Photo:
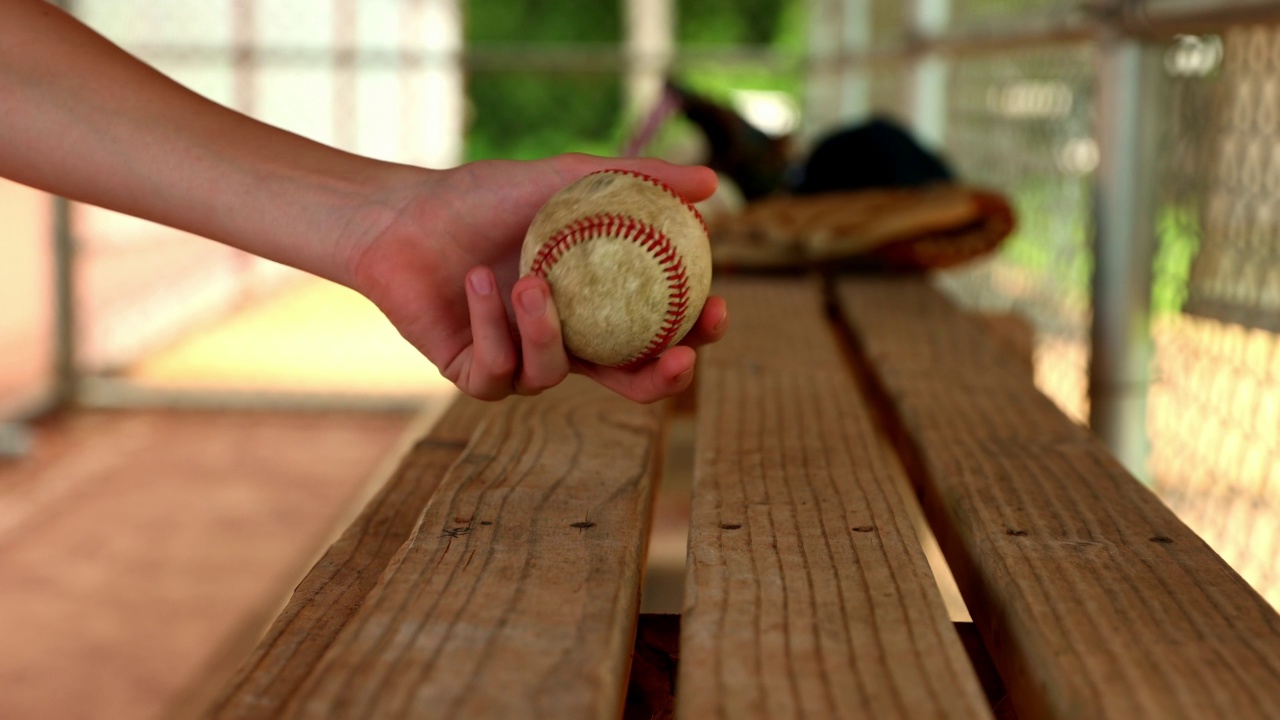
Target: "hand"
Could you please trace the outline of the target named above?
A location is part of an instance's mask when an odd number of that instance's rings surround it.
[[[633,169],[661,179],[690,201],[704,200],[715,190],[715,174],[705,168],[676,166],[657,160],[628,160],[568,154],[540,161],[479,161],[450,170],[412,172],[395,183],[387,200],[394,213],[352,251],[352,284],[381,309],[402,334],[464,392],[477,398],[495,400],[514,394],[534,394],[560,383],[571,370],[583,374],[626,397],[648,403],[676,394],[690,385],[697,346],[718,340],[726,330],[727,312],[723,299],[711,296],[686,340],[650,363],[628,370],[598,366],[566,356],[558,316],[546,281],[533,277],[517,278],[520,250],[525,231],[541,205],[562,187],[591,172],[611,168]]]

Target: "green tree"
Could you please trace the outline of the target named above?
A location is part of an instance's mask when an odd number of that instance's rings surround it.
[[[618,74],[591,67],[571,68],[563,72],[527,71],[517,68],[520,58],[507,52],[554,52],[558,46],[575,45],[602,48],[621,43],[621,23],[619,3],[596,3],[567,0],[467,0],[466,39],[470,51],[482,57],[486,51],[501,50],[516,65],[487,69],[486,63],[469,73],[467,82],[471,109],[467,148],[468,160],[492,157],[532,158],[568,151],[608,152],[616,147],[618,136],[618,109],[622,103],[622,84]]]
[[[533,158],[571,150],[604,154],[616,152],[629,128],[624,112],[624,90],[618,64],[549,70],[519,68],[520,53],[554,52],[569,47],[609,53],[623,42],[622,0],[597,3],[568,0],[466,0],[466,38],[468,51],[476,57],[467,78],[470,107],[467,148],[467,159],[498,157]],[[681,63],[677,71],[684,82],[721,99],[730,88],[776,89],[796,93],[800,86],[800,55],[804,46],[804,0],[683,0],[676,5],[677,43],[680,48],[721,45],[766,47],[794,55],[798,61],[781,73],[776,67],[728,67],[724,65]]]

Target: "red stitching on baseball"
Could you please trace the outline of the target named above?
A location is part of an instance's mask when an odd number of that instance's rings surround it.
[[[578,219],[553,234],[535,255],[530,268],[531,273],[545,279],[555,265],[569,249],[588,241],[602,237],[616,237],[637,242],[659,262],[666,279],[669,296],[668,305],[662,325],[646,347],[634,358],[625,362],[621,367],[632,368],[653,359],[674,340],[684,322],[688,312],[689,296],[688,276],[673,244],[667,235],[632,217],[603,213]]]
[[[690,202],[678,193],[669,185],[655,177],[636,171],[624,169],[608,169],[590,173],[590,175],[614,173],[628,175],[645,181],[665,191],[693,213],[704,231],[707,232],[707,227],[704,219],[694,204]]]

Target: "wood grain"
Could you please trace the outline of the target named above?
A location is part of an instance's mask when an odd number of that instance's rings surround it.
[[[390,479],[307,575],[254,651],[206,712],[205,718],[240,719],[276,717],[295,694],[337,636],[363,602],[397,550],[408,539],[428,501],[451,465],[457,460],[477,427],[494,406],[463,396],[458,398],[406,455]]]
[[[1023,718],[1280,718],[1280,616],[1143,485],[1126,473],[1095,437],[1072,423],[1035,389],[1026,373],[980,327],[920,280],[863,279],[841,281],[838,298],[902,434],[903,447],[916,459],[924,506],[967,600],[969,608]]]
[[[990,718],[990,711],[930,573],[898,485],[907,482],[884,437],[877,433],[824,315],[818,283],[808,280],[734,280],[714,289],[727,297],[734,316],[728,338],[704,351],[701,377],[689,572],[680,653],[678,712],[682,718]]]
[[[1023,316],[1015,312],[1006,313],[987,313],[976,315],[999,343],[1018,360],[1026,372],[1034,372],[1034,364],[1036,337],[1036,331],[1033,325]]]
[[[577,377],[538,398],[508,400],[498,405],[430,500],[414,532],[282,715],[288,718],[464,717],[469,719],[540,717],[613,718],[621,711],[633,639],[661,425],[659,408],[635,405]]]

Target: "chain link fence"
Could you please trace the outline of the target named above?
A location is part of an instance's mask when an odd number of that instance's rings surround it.
[[[1280,173],[1280,25],[1233,25],[1233,3],[1153,2],[1113,17],[1163,55],[1160,89],[1161,106],[1153,110],[1161,149],[1156,177],[1156,250],[1151,259],[1150,341],[1153,357],[1146,418],[1150,449],[1145,466],[1155,490],[1272,602],[1280,604],[1280,295],[1280,227],[1275,202]],[[1101,17],[1060,2],[990,2],[953,0],[945,29],[900,54],[905,60],[935,48],[947,68],[942,148],[964,180],[1007,192],[1019,211],[1019,229],[996,257],[938,277],[940,285],[969,308],[1021,312],[1037,329],[1036,382],[1068,415],[1087,425],[1094,217],[1092,199],[1100,157],[1095,133],[1107,110],[1097,105],[1101,45],[1094,24]],[[904,74],[881,56],[866,64],[890,85]],[[1185,27],[1159,11],[1176,5],[1190,19]],[[902,116],[920,123],[909,103],[899,106]]]
[[[1156,259],[1155,376],[1150,401],[1151,464],[1160,494],[1276,605],[1280,602],[1280,335],[1280,230],[1276,191],[1280,188],[1280,85],[1280,24],[1225,27],[1220,33],[1180,37],[1169,42],[1164,56],[1170,79],[1168,126],[1163,146],[1169,149],[1169,166],[1163,177],[1160,249]]]
[[[1089,221],[1089,175],[1097,165],[1097,148],[1092,139],[1092,69],[1096,59],[1089,45],[1074,45],[959,58],[951,63],[947,108],[945,149],[961,179],[1008,194],[1018,211],[1018,229],[997,257],[939,277],[945,287],[972,309],[1019,313],[1037,327],[1036,382],[1070,416],[1083,423],[1088,416],[1087,371],[1092,257]]]

